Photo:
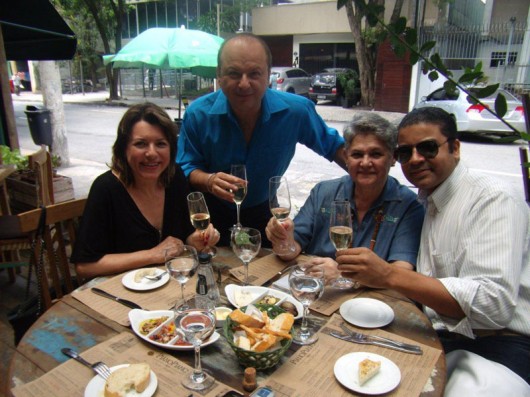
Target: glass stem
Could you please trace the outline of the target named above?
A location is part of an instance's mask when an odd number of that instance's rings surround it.
[[[181,296],[182,304],[182,308],[185,308],[186,305],[185,304],[184,286],[184,284],[180,284],[181,288]]]
[[[245,264],[244,262],[245,272],[245,285],[249,285],[249,274],[248,276],[249,269],[248,271],[249,267],[249,263],[247,261]]]
[[[303,305],[303,312],[302,323],[300,329],[300,334],[305,336],[309,334],[308,324],[307,320],[307,316],[309,311],[309,306],[307,305]]]
[[[240,226],[241,226],[240,219],[240,204],[238,203],[236,203],[237,213],[237,225]]]
[[[203,375],[202,371],[201,360],[200,354],[201,346],[200,344],[196,344],[194,345],[195,359],[195,364],[193,373],[194,375],[195,380],[197,380],[201,381],[202,375]]]

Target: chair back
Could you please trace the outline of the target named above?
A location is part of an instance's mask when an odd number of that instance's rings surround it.
[[[82,281],[75,273],[74,266],[70,266],[69,255],[75,244],[77,233],[78,225],[86,204],[86,198],[46,206],[46,218],[43,239],[46,246],[44,253],[44,265],[41,273],[37,272],[37,277],[41,287],[43,307],[47,309],[53,305],[54,301],[73,291]],[[38,227],[41,209],[37,209],[19,214],[20,230],[28,232],[35,231]],[[35,253],[40,253],[41,245],[40,240],[36,245],[34,255],[35,261],[40,260]]]
[[[37,207],[42,205],[46,206],[54,204],[53,177],[51,160],[51,156],[44,145],[40,150],[28,156],[29,168],[35,172],[37,188]]]

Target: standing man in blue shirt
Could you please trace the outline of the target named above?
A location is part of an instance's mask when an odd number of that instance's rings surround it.
[[[185,114],[179,136],[177,160],[193,188],[205,192],[212,221],[221,232],[221,245],[229,245],[231,228],[236,222],[236,213],[232,192],[238,190],[235,184],[244,182],[229,173],[231,164],[245,164],[247,172],[247,195],[242,204],[241,222],[244,226],[256,228],[262,232],[263,246],[270,246],[265,234],[265,227],[271,216],[268,201],[268,185],[270,177],[284,174],[293,156],[298,142],[307,146],[330,161],[335,161],[344,168],[343,148],[344,140],[336,130],[328,127],[317,113],[311,101],[300,96],[268,89],[272,58],[269,48],[263,40],[252,34],[242,33],[224,42],[218,54],[217,77],[221,90],[200,98],[192,103]]]

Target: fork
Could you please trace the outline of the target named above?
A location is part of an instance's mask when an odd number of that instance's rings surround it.
[[[91,364],[85,360],[75,351],[68,348],[64,348],[60,350],[64,354],[76,360],[86,366],[92,369],[105,380],[110,376],[111,372],[108,366],[104,363],[100,361],[95,363]]]
[[[149,280],[154,281],[159,281],[166,273],[167,275],[167,271],[163,271],[163,272],[157,275],[144,275],[143,277]]]
[[[359,342],[363,341],[368,342],[370,338],[386,342],[392,344],[396,346],[421,352],[421,348],[419,346],[405,343],[394,340],[380,336],[376,335],[367,335],[353,331],[346,326],[343,321],[340,325],[341,329],[353,339]]]

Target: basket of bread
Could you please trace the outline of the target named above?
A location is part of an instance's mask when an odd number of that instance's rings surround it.
[[[277,364],[292,342],[292,328],[295,319],[292,314],[275,305],[265,305],[255,304],[234,310],[226,319],[224,325],[224,333],[225,337],[237,356],[240,364],[246,367],[253,367],[259,370],[272,367]]]

